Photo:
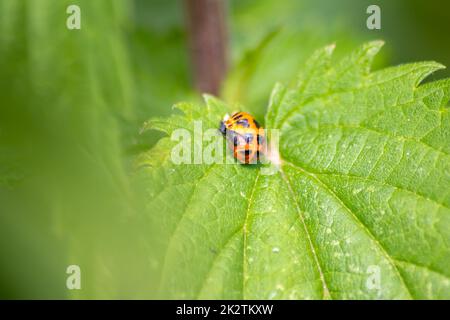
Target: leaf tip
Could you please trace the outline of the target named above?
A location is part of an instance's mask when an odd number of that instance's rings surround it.
[[[202,94],[202,96],[205,102],[211,101],[209,100],[216,98],[212,95],[207,93],[203,93],[205,94]]]
[[[204,101],[208,109],[209,108],[214,104],[217,103],[217,99],[215,96],[206,93],[202,95]]]
[[[429,74],[428,72],[427,76],[430,74],[440,70],[446,69],[446,66],[438,62],[434,61],[429,61],[427,64],[428,70],[429,68]]]
[[[447,68],[446,66],[438,62],[432,61],[431,64],[432,62],[434,69],[435,67],[435,71],[442,70]]]
[[[325,52],[329,55],[331,55],[334,51],[336,47],[336,43],[332,43],[332,44],[327,45],[324,49]]]
[[[425,79],[430,75],[435,72],[446,68],[447,67],[442,64],[434,61],[426,61],[422,62],[418,62],[409,64],[406,64],[406,66],[411,66],[411,68],[413,68],[411,77],[412,77],[414,87],[418,87],[422,82]]]
[[[386,41],[380,40],[375,40],[367,43],[363,46],[367,56],[371,58],[373,58],[381,49],[384,46],[385,42]]]
[[[139,135],[141,135],[145,132],[151,129],[151,122],[149,121],[145,121],[139,130]]]
[[[179,102],[172,105],[172,110],[178,110],[182,112],[186,115],[190,115],[191,114],[193,109],[194,109],[194,106],[190,103],[183,102]]]

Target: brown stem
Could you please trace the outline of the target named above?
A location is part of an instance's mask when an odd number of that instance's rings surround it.
[[[227,67],[227,40],[228,40],[224,0],[184,0],[185,4],[188,27],[192,61],[196,88],[202,93],[219,94],[221,85],[226,73]]]

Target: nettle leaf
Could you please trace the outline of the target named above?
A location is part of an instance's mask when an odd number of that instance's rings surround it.
[[[371,61],[383,44],[379,41],[366,44],[339,62],[331,61],[334,45],[317,51],[301,71],[298,85],[290,89],[278,83],[272,94],[265,120],[265,128],[280,130],[280,170],[272,175],[261,174],[261,166],[211,164],[176,165],[171,162],[170,151],[175,142],[168,137],[161,139],[157,146],[139,159],[146,181],[149,215],[155,227],[155,240],[161,250],[152,259],[161,274],[160,292],[162,296],[174,298],[277,299],[415,299],[450,298],[450,121],[447,103],[450,98],[450,79],[420,84],[425,77],[443,67],[435,62],[412,63],[370,72]],[[146,127],[162,130],[169,134],[176,128],[182,127],[191,130],[193,121],[202,120],[203,128],[216,128],[223,115],[231,109],[217,99],[206,96],[206,107],[183,104],[178,106],[185,114],[149,121]]]

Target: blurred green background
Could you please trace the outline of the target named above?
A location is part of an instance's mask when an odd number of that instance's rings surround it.
[[[152,260],[159,226],[151,225],[142,192],[146,184],[133,172],[133,160],[141,151],[149,149],[161,135],[153,132],[138,134],[143,122],[152,116],[169,114],[174,103],[181,101],[201,101],[193,86],[182,0],[0,0],[0,298],[97,298],[157,298],[158,267]],[[227,3],[230,44],[230,70],[221,95],[226,102],[243,104],[259,118],[263,116],[271,88],[276,81],[291,82],[307,57],[317,48],[336,42],[338,56],[366,40],[383,39],[386,45],[374,68],[418,60],[434,60],[450,66],[450,1],[390,0],[377,1],[355,0],[234,0]],[[71,4],[79,4],[82,14],[82,30],[70,31],[66,28],[66,7]],[[66,267],[71,264],[80,265],[82,273],[82,289],[70,291],[66,287]],[[366,29],[366,8],[371,4],[379,4],[382,14],[382,30]],[[431,76],[431,80],[450,75],[448,69]]]

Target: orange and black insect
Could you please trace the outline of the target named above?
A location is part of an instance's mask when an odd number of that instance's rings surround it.
[[[244,164],[258,163],[263,155],[265,148],[265,143],[266,143],[264,130],[252,116],[245,112],[237,112],[231,116],[226,115],[220,124],[220,131],[228,141],[228,145],[233,152],[234,157],[240,162]]]

